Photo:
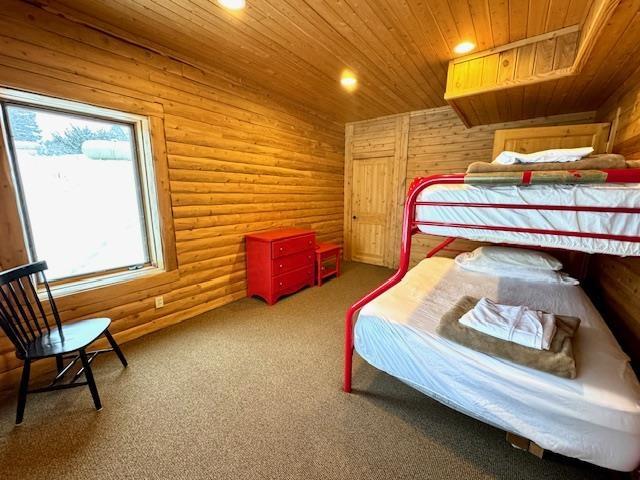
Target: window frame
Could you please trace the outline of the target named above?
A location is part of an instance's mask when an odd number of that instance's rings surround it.
[[[151,130],[154,119],[141,115],[48,96],[0,87],[0,125],[3,135],[0,139],[6,153],[5,166],[9,171],[19,219],[23,242],[22,248],[26,253],[29,262],[35,261],[35,248],[30,230],[27,208],[17,163],[17,159],[6,106],[15,106],[62,113],[69,115],[130,125],[132,129],[135,154],[135,166],[136,182],[141,202],[140,208],[142,213],[149,261],[140,267],[132,266],[121,267],[63,278],[51,282],[52,289],[55,293],[64,295],[135,280],[141,277],[168,272],[175,261],[175,252],[166,247],[174,244],[166,237],[173,236],[173,228],[167,228],[167,218],[163,216],[160,194],[158,186],[163,184],[156,176],[157,160],[154,155],[153,149],[154,141]]]

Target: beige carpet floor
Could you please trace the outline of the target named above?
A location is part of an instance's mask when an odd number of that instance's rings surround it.
[[[341,392],[343,317],[347,305],[391,275],[389,269],[348,263],[342,276],[319,288],[306,289],[269,307],[258,299],[244,299],[165,330],[123,345],[131,366],[124,371],[113,355],[96,360],[95,373],[105,409],[95,413],[87,389],[30,396],[23,426],[13,427],[15,403],[12,398],[0,404],[0,478],[13,479],[338,479],[485,479],[493,478],[550,479],[610,478],[607,471],[552,454],[541,460],[507,445],[503,432],[447,408],[358,359],[355,365],[355,389],[351,396]]]

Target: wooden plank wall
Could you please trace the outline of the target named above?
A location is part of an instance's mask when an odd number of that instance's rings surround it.
[[[589,112],[538,118],[527,120],[466,128],[462,122],[451,107],[441,108],[412,112],[405,115],[409,120],[408,142],[399,142],[394,140],[394,132],[399,116],[394,116],[353,123],[354,139],[352,146],[357,147],[353,154],[362,157],[382,155],[388,158],[407,159],[405,190],[415,177],[441,173],[452,173],[465,171],[468,164],[477,161],[491,161],[494,135],[498,129],[585,123],[593,122],[596,112]],[[423,258],[427,251],[441,241],[441,238],[422,235],[415,237],[412,251],[412,265]],[[472,242],[457,241],[443,253],[450,257],[474,247]],[[400,252],[397,245],[390,243],[391,251],[386,254],[396,260]],[[398,214],[394,230],[400,232],[402,215]],[[399,148],[408,148],[406,153],[395,151]],[[399,201],[397,207],[400,211],[403,205]]]
[[[638,347],[640,341],[640,258],[626,258],[598,255],[594,255],[590,263],[590,288],[592,295],[625,350],[629,354],[636,365],[640,365],[640,351]],[[626,155],[626,159],[640,159],[640,70],[635,72],[603,106],[598,113],[598,120],[611,122],[617,125],[612,151]]]
[[[65,319],[107,315],[113,319],[113,331],[122,342],[246,296],[243,234],[287,225],[315,228],[319,240],[342,243],[344,125],[338,125],[285,100],[216,71],[205,72],[64,19],[21,2],[5,1],[0,12],[0,85],[152,116],[164,128],[180,278],[172,283],[132,292],[117,298],[84,299],[82,304],[65,303],[70,306],[63,313]],[[0,389],[15,387],[20,364],[15,358],[7,339],[0,335]],[[154,297],[164,294],[165,307],[155,310]]]

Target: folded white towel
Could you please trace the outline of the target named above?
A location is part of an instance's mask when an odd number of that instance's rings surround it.
[[[492,163],[496,164],[509,165],[519,163],[533,163],[556,162],[571,162],[576,161],[590,154],[594,151],[593,147],[579,147],[581,148],[561,149],[553,149],[536,152],[528,154],[509,151],[504,151],[500,153]]]
[[[459,323],[491,336],[516,343],[525,346],[541,350],[548,350],[556,330],[555,315],[530,309],[525,306],[513,306],[497,304],[483,296],[474,308],[461,317]]]

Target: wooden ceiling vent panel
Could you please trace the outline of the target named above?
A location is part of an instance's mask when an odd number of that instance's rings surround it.
[[[588,61],[589,56],[620,0],[595,0],[592,5],[582,25],[578,24],[451,60],[449,64],[445,97],[467,126],[525,119],[531,110],[514,104],[514,99],[520,97],[512,89],[561,79],[578,74]],[[550,103],[555,98],[547,98]]]
[[[449,101],[462,97],[510,87],[538,82],[559,75],[569,75],[578,51],[579,25],[562,29],[562,30],[541,35],[493,49],[456,59],[450,62],[445,99]]]

